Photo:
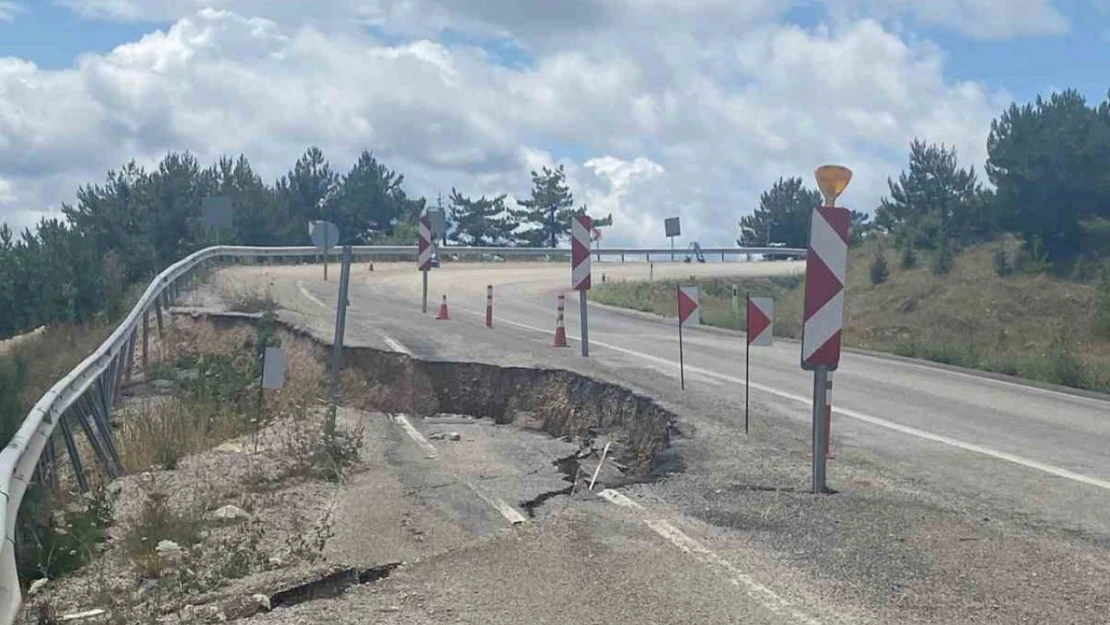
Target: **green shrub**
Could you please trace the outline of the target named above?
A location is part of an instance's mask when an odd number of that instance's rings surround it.
[[[1004,277],[1010,275],[1013,271],[1006,251],[1004,247],[1001,246],[996,249],[993,255],[993,261],[995,273],[1000,277]]]
[[[915,268],[917,265],[917,255],[915,250],[911,245],[907,244],[903,247],[900,259],[900,265],[902,269],[907,270]]]
[[[39,578],[56,579],[77,570],[99,553],[97,545],[103,541],[105,529],[111,522],[113,501],[108,492],[102,489],[82,496],[79,500],[66,505],[54,494],[37,485],[26,493],[17,522],[16,536],[17,552],[17,567],[21,581],[29,582]]]
[[[889,271],[884,253],[880,249],[874,256],[870,268],[870,280],[872,285],[878,285],[886,282],[889,276]]]
[[[1096,331],[1101,337],[1110,339],[1110,262],[1106,262],[1101,270],[1099,281],[1096,287],[1096,298],[1094,310]]]
[[[139,516],[130,525],[125,539],[127,550],[142,577],[156,578],[160,576],[165,564],[156,549],[160,541],[167,540],[176,543],[183,549],[187,549],[200,542],[201,518],[176,510],[170,503],[168,495],[152,488],[146,491]]]
[[[953,269],[955,262],[954,255],[950,245],[945,238],[934,253],[932,259],[931,270],[934,275],[946,275]]]

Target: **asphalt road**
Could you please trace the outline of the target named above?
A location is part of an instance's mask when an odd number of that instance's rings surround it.
[[[652,527],[662,550],[677,548],[740,588],[748,580],[777,597],[788,597],[805,613],[763,612],[770,622],[981,622],[1102,623],[1110,606],[1109,523],[1104,512],[1110,503],[1109,402],[871,355],[845,354],[834,378],[834,460],[829,465],[829,483],[839,494],[816,498],[808,494],[811,376],[798,368],[799,346],[786,340],[752,352],[752,435],[743,436],[743,337],[711,328],[684,331],[687,390],[679,391],[677,337],[673,321],[596,306],[590,308],[591,358],[581,358],[574,340],[571,349],[551,349],[555,297],[569,283],[569,267],[530,263],[445,266],[432,273],[429,315],[420,315],[420,276],[411,265],[356,265],[352,277],[349,341],[434,359],[487,361],[498,364],[568,368],[625,385],[656,398],[681,416],[683,472],[626,491],[651,515],[667,511],[670,527],[696,528],[713,548],[694,547],[663,526]],[[222,274],[229,285],[266,282],[294,319],[328,337],[334,318],[335,282],[322,282],[319,267],[239,268]],[[715,263],[707,265],[656,264],[656,277],[800,270],[796,263]],[[647,265],[595,264],[595,276],[604,272],[608,279],[646,279]],[[495,288],[495,329],[482,327],[487,283]],[[567,334],[578,337],[578,301],[572,294],[567,299]],[[439,322],[432,318],[440,296],[447,294],[453,319]],[[748,588],[742,594],[747,602],[761,594]]]

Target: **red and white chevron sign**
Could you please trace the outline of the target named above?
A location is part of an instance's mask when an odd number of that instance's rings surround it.
[[[571,228],[571,252],[572,274],[572,289],[582,291],[591,290],[591,265],[590,252],[592,220],[589,216],[582,215],[573,217]]]
[[[773,298],[755,297],[747,300],[746,328],[747,344],[755,346],[773,346],[773,316],[774,302]]]
[[[700,288],[696,285],[679,286],[677,293],[677,305],[679,321],[679,325],[700,325],[701,321],[700,304]]]
[[[427,216],[419,218],[418,227],[418,269],[421,271],[429,271],[432,267],[433,254],[432,245],[432,232],[430,220]]]
[[[850,215],[848,208],[822,206],[814,209],[812,218],[810,240],[806,264],[806,279],[804,303],[802,350],[802,368],[809,371],[821,365],[835,371],[839,362],[841,350],[841,335],[843,324],[844,285],[845,281],[849,235]]]

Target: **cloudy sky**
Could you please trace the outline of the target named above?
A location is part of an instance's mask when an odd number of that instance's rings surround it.
[[[269,181],[285,172],[308,145],[320,145],[336,168],[344,171],[365,148],[407,176],[409,192],[433,197],[456,186],[463,194],[527,193],[530,168],[565,163],[575,195],[596,213],[616,216],[604,243],[664,245],[662,217],[681,214],[685,238],[707,245],[733,245],[737,219],[757,205],[759,193],[781,176],[812,176],[813,168],[828,161],[848,165],[857,174],[842,204],[871,212],[885,190],[885,180],[904,168],[908,143],[914,136],[955,146],[968,164],[982,164],[989,121],[1010,102],[1071,86],[1100,101],[1110,85],[1110,0],[0,0],[0,219],[23,227],[71,200],[78,184],[101,181],[106,171],[131,159],[154,164],[167,150],[190,150],[206,163],[223,154],[245,154]]]

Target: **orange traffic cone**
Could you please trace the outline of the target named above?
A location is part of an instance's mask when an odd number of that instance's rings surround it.
[[[438,313],[436,317],[437,320],[450,320],[447,301],[447,296],[443,295],[442,301]]]
[[[565,295],[559,295],[557,305],[557,316],[554,341],[552,347],[569,347],[567,342],[564,323]]]

